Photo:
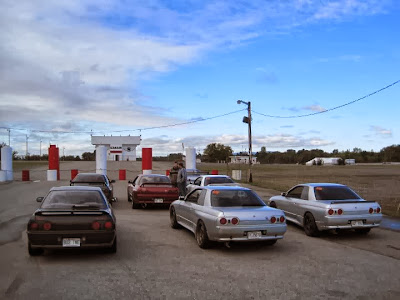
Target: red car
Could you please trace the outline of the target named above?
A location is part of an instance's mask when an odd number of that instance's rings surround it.
[[[163,205],[167,204],[168,205],[179,198],[179,193],[178,188],[173,186],[168,176],[156,174],[152,174],[150,175],[139,175],[132,181],[128,181],[128,186],[127,191],[128,201],[132,202],[132,209],[136,209],[140,207],[144,208],[148,205]]]

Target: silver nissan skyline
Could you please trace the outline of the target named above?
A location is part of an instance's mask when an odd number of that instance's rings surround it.
[[[267,244],[271,245],[275,244],[278,239],[282,239],[285,233],[287,228],[285,216],[282,210],[269,207],[265,204],[255,192],[250,189],[237,186],[206,186],[194,190],[185,197],[181,197],[170,205],[170,219],[171,227],[175,229],[184,227],[194,233],[198,245],[202,248],[207,248],[214,242],[240,242],[263,241]]]
[[[371,228],[378,227],[382,219],[381,207],[377,202],[364,200],[351,189],[345,185],[328,183],[310,183],[306,184],[300,184],[292,188],[287,192],[283,193],[279,196],[275,196],[269,199],[268,204],[272,207],[282,209],[285,213],[287,220],[297,224],[303,227],[305,232],[309,236],[319,236],[321,231],[326,230],[354,230],[361,234],[367,234]]]

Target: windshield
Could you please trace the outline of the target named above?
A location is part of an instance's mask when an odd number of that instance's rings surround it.
[[[61,190],[59,191],[51,191],[44,200],[42,204],[41,208],[60,209],[60,208],[64,209],[85,208],[105,208],[107,207],[103,198],[100,192],[96,191],[69,191]]]
[[[249,190],[213,190],[211,193],[211,206],[216,207],[230,207],[251,206],[265,206],[265,204],[253,191]]]
[[[214,184],[234,183],[234,182],[231,178],[225,177],[207,177],[205,180],[205,185]]]
[[[360,198],[357,194],[347,187],[343,186],[330,186],[326,187],[315,187],[314,191],[316,199],[317,200],[343,200],[356,199],[360,199]]]
[[[170,184],[171,182],[169,178],[170,177],[164,176],[143,176],[140,181],[140,185],[144,183],[157,183]]]
[[[95,185],[101,184],[101,185],[105,183],[105,178],[103,175],[99,174],[77,174],[75,178],[72,181],[72,183],[84,183],[97,184]]]

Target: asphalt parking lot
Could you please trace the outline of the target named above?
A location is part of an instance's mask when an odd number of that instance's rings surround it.
[[[320,299],[400,299],[400,232],[378,229],[365,236],[349,233],[336,234],[328,233],[319,238],[308,238],[299,226],[289,225],[284,239],[272,246],[255,243],[235,244],[228,248],[221,244],[206,251],[198,247],[192,233],[183,229],[176,230],[170,229],[168,210],[158,209],[132,210],[126,198],[126,180],[115,183],[115,193],[119,200],[113,205],[117,217],[118,239],[118,250],[116,254],[110,254],[100,250],[90,251],[52,251],[38,257],[28,256],[25,228],[28,219],[38,205],[34,198],[45,195],[53,185],[67,185],[68,181],[54,182],[36,182],[15,182],[0,185],[0,297],[6,299],[128,299],[301,299],[305,298]]]

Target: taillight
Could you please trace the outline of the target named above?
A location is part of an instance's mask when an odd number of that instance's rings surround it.
[[[342,209],[338,209],[338,215],[342,215],[343,214],[343,210]]]
[[[92,224],[92,226],[91,226],[93,230],[99,230],[100,228],[100,223],[96,221],[95,220]]]
[[[39,227],[38,223],[34,222],[30,223],[30,229],[33,230],[37,230]]]
[[[333,209],[329,209],[328,212],[329,215],[333,215],[334,214],[334,210]]]
[[[107,221],[104,225],[104,228],[107,229],[112,229],[113,227],[113,223],[111,221]]]
[[[51,223],[47,222],[43,224],[43,229],[48,231],[48,229],[49,231],[52,227]]]
[[[231,222],[233,225],[237,225],[239,223],[239,219],[235,217],[236,218],[232,218]]]
[[[276,222],[276,218],[275,217],[271,217],[270,221],[271,223],[275,223]]]
[[[369,211],[370,214],[372,214],[374,210],[372,209],[374,208],[370,208]]]
[[[220,224],[225,225],[227,223],[227,219],[225,218],[221,218],[220,220]]]
[[[285,217],[283,216],[281,216],[279,220],[280,220],[281,224],[282,223],[285,221]]]
[[[376,210],[377,213],[380,213],[381,212],[381,208],[379,206]]]
[[[138,191],[141,192],[147,192],[147,189],[146,188],[142,188]]]

